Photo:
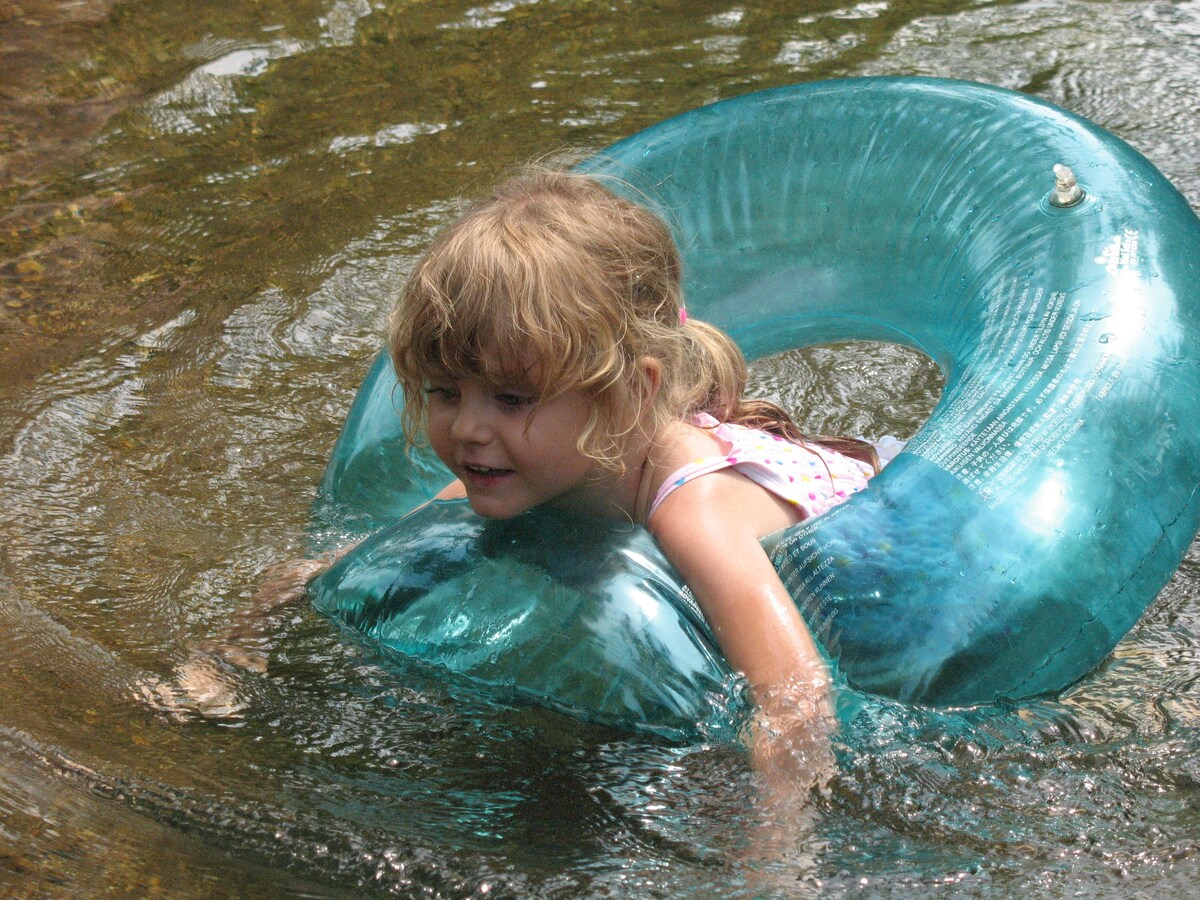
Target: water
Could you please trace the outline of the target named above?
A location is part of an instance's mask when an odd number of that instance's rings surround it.
[[[1200,702],[1200,549],[1194,546],[1172,583],[1104,666],[1057,699],[956,715],[877,703],[844,733],[838,778],[809,809],[784,818],[763,804],[741,754],[727,746],[671,746],[525,707],[502,708],[426,670],[389,674],[302,604],[279,615],[268,676],[228,671],[241,711],[224,719],[165,715],[143,697],[250,600],[265,566],[306,548],[309,501],[354,390],[378,347],[390,292],[430,234],[453,216],[457,201],[510,165],[537,155],[595,149],[678,111],[759,88],[815,78],[865,74],[925,74],[974,79],[1032,92],[1098,121],[1141,149],[1200,207],[1200,118],[1191,89],[1200,77],[1200,3],[1129,2],[595,3],[508,0],[489,4],[344,1],[206,4],[25,1],[0,10],[4,62],[0,295],[0,754],[0,883],[22,896],[89,896],[103,889],[155,896],[290,895],[873,895],[922,896],[943,884],[966,896],[1185,894],[1200,875]],[[801,407],[819,430],[908,434],[919,425],[941,387],[930,365],[892,347],[813,349],[759,369],[759,388]]]

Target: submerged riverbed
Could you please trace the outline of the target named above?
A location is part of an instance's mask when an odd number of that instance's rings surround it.
[[[973,79],[1029,92],[1091,118],[1135,145],[1199,207],[1200,3],[1128,2],[597,3],[514,0],[483,4],[405,0],[187,4],[165,0],[59,6],[38,0],[0,7],[5,78],[0,103],[0,247],[0,688],[0,884],[19,896],[90,896],[107,890],[153,896],[550,895],[925,895],[943,884],[966,896],[1184,894],[1200,875],[1200,703],[1200,550],[1195,544],[1173,581],[1105,665],[1058,698],[955,715],[874,703],[843,734],[839,777],[797,822],[766,816],[742,754],[727,746],[677,746],[578,722],[537,708],[497,706],[426,671],[390,672],[302,603],[280,618],[267,676],[230,671],[241,708],[227,717],[170,716],[145,696],[249,600],[266,566],[306,550],[312,495],[353,393],[378,349],[391,292],[431,235],[500,171],[533,157],[594,150],[684,109],[766,87],[827,77],[916,74]],[[942,381],[930,362],[893,346],[816,348],[757,366],[758,389],[784,398],[817,431],[912,434],[936,401]]]

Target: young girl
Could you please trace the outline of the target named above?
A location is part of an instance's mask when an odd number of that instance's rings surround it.
[[[390,325],[390,353],[405,396],[404,427],[410,441],[426,440],[456,478],[438,498],[466,497],[477,514],[506,519],[543,504],[582,514],[627,520],[646,526],[691,588],[731,667],[745,676],[761,715],[755,750],[759,758],[827,745],[827,671],[810,634],[761,545],[760,538],[806,518],[821,514],[864,487],[878,466],[871,446],[850,440],[805,440],[783,410],[767,402],[742,398],[747,369],[741,352],[723,332],[688,316],[681,300],[681,259],[667,227],[652,212],[616,196],[589,176],[539,171],[505,182],[434,241],[402,289]]]
[[[864,487],[879,465],[869,444],[843,439],[805,440],[783,410],[768,402],[742,398],[747,372],[743,356],[728,335],[687,315],[681,300],[681,260],[669,231],[659,217],[580,174],[539,171],[505,182],[434,241],[401,291],[390,325],[389,351],[406,400],[403,425],[410,441],[426,441],[457,478],[437,495],[441,499],[465,497],[480,516],[506,519],[543,504],[585,515],[617,518],[646,526],[690,587],[731,667],[744,675],[760,712],[751,746],[758,767],[794,786],[830,771],[828,673],[806,626],[761,545],[759,539],[805,518],[821,514]],[[259,645],[272,608],[303,594],[303,585],[330,562],[309,560],[281,565],[223,641],[209,648],[231,663],[263,672],[267,660]],[[209,714],[235,713],[239,703],[210,660],[200,656],[182,668],[174,687],[157,689],[157,699],[172,709],[185,705]]]

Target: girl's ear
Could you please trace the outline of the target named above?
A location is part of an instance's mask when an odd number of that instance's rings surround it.
[[[637,387],[639,403],[644,410],[650,406],[661,388],[663,375],[662,365],[661,361],[654,357],[647,355],[639,358],[637,373]]]

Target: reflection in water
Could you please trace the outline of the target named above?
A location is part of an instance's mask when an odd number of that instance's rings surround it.
[[[841,737],[841,773],[801,826],[772,829],[740,752],[723,744],[674,746],[577,722],[531,706],[505,707],[421,667],[391,672],[302,604],[282,621],[267,676],[224,670],[243,707],[240,719],[169,718],[144,703],[138,687],[166,677],[253,595],[262,569],[309,546],[309,502],[350,397],[376,351],[391,292],[429,236],[501,168],[540,154],[599,147],[688,107],[791,81],[857,74],[923,74],[975,79],[1029,91],[1101,122],[1147,153],[1195,205],[1200,204],[1195,44],[1200,18],[1196,3],[1096,2],[982,4],[933,0],[811,3],[333,2],[70,4],[25,0],[0,11],[5,62],[0,220],[0,656],[7,668],[0,694],[0,880],[20,894],[86,896],[99,884],[150,895],[401,893],[621,894],[924,894],[941,883],[971,894],[1181,892],[1195,884],[1199,829],[1190,803],[1199,776],[1200,559],[1195,548],[1143,621],[1100,670],[1061,696],[1012,709],[949,714],[870,701]],[[911,435],[942,383],[926,361],[892,347],[813,348],[757,368],[758,390],[800,409],[812,431]]]

